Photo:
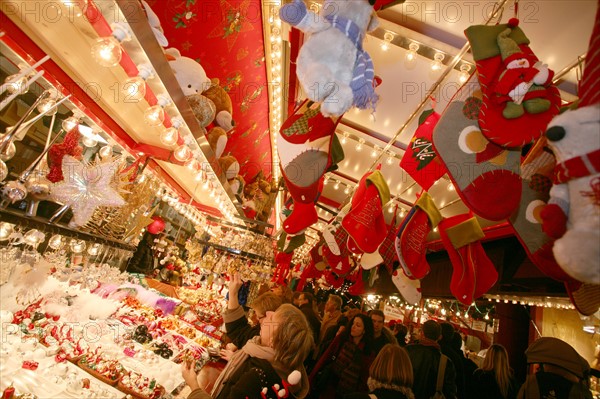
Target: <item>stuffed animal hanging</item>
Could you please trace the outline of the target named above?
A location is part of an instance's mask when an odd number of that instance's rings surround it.
[[[294,2],[286,4],[280,9],[280,18],[310,36],[306,39],[300,50],[297,61],[297,74],[300,84],[310,100],[322,103],[321,112],[326,116],[340,116],[353,106],[363,109],[374,109],[378,98],[373,88],[374,70],[371,58],[363,49],[362,44],[366,32],[374,30],[379,24],[371,3],[365,0],[326,0],[319,15],[307,10],[305,3],[301,0],[294,0]]]

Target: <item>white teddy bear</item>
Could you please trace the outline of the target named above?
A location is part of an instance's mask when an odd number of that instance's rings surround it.
[[[308,10],[303,0],[294,0],[294,2],[286,4],[280,9],[280,18],[309,35],[300,49],[297,61],[297,77],[308,98],[315,102],[322,102],[321,111],[325,116],[340,116],[353,105],[361,109],[374,108],[378,98],[373,89],[374,70],[371,59],[361,46],[367,31],[374,30],[378,25],[378,20],[369,1],[365,0],[325,0],[320,15]]]
[[[554,185],[550,192],[550,202],[541,213],[544,231],[551,237],[558,238],[554,243],[553,252],[558,263],[564,271],[579,281],[592,284],[600,284],[600,105],[596,104],[566,112],[554,118],[550,123],[546,133],[549,145],[556,156],[557,164],[555,171]]]

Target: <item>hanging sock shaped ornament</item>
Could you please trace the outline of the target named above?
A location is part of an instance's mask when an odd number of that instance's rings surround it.
[[[485,236],[476,218],[469,214],[463,214],[442,220],[439,225],[439,230],[441,239],[453,265],[453,272],[450,287],[452,294],[462,303],[469,306],[478,298],[487,292],[497,282],[498,274],[493,264],[487,256],[479,241]]]
[[[490,220],[500,220],[508,218],[518,206],[521,192],[521,181],[519,175],[519,167],[521,155],[520,149],[507,149],[490,142],[482,133],[477,121],[478,117],[481,113],[481,93],[474,74],[469,81],[457,92],[444,111],[433,132],[433,143],[437,153],[445,165],[449,176],[457,192],[467,207],[480,217]]]
[[[401,268],[395,269],[392,274],[392,281],[395,286],[400,294],[408,304],[415,305],[420,303],[422,295],[421,290],[420,280],[416,279],[412,279],[407,277]]]
[[[278,284],[285,284],[287,278],[290,271],[291,261],[293,257],[293,251],[289,253],[279,252],[275,257],[276,267],[272,277],[272,281]]]
[[[558,89],[552,84],[553,72],[537,58],[529,46],[530,41],[518,25],[519,21],[514,17],[508,23],[491,26],[478,25],[467,28],[465,34],[470,43],[483,93],[483,102],[479,120],[482,133],[489,141],[507,148],[521,147],[532,142],[543,135],[546,127],[552,118],[559,113],[561,101]]]
[[[419,125],[404,154],[400,163],[400,167],[404,170],[426,191],[438,180],[446,173],[446,169],[434,149],[432,140],[433,131],[441,116],[433,110],[423,112],[420,118]]]
[[[289,234],[295,234],[310,226],[318,221],[318,216],[314,205],[322,190],[323,176],[327,171],[335,169],[337,164],[344,158],[342,147],[335,134],[335,129],[341,117],[333,119],[322,115],[318,104],[306,100],[298,108],[282,125],[278,137],[278,152],[283,179],[293,201],[291,213],[283,222],[283,229]]]
[[[380,171],[381,165],[378,165],[377,170],[365,174],[360,180],[351,202],[351,210],[342,218],[342,225],[349,234],[348,249],[353,252],[359,250],[360,252],[371,253],[375,252],[383,241],[387,233],[387,227],[383,213],[383,205],[390,201],[390,197],[389,187]]]
[[[430,269],[426,259],[426,240],[428,235],[438,224],[442,220],[442,216],[437,208],[430,195],[425,191],[423,191],[414,206],[404,219],[399,227],[395,242],[395,246],[399,261],[402,268],[407,276],[413,279],[421,279],[429,273]]]
[[[355,281],[354,282],[348,289],[348,293],[351,295],[355,296],[359,296],[365,293],[365,283],[364,279],[363,281],[364,275],[362,268],[359,268],[354,275],[353,275],[351,280]]]
[[[389,227],[388,232],[384,240],[380,246],[378,251],[382,258],[382,262],[385,266],[389,274],[392,275],[393,271],[399,264],[395,246],[395,240],[397,232],[396,222],[397,220],[397,212],[398,208],[397,205],[394,209],[394,213]]]
[[[350,258],[350,253],[346,246],[346,242],[348,235],[346,231],[339,225],[331,238],[332,240],[322,246],[322,254],[323,258],[330,268],[339,276],[344,276],[351,272],[355,265],[353,261]],[[336,250],[340,253],[337,255],[333,252]]]

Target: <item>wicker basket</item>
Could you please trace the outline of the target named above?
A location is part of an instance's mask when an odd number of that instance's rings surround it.
[[[120,377],[114,380],[109,378],[102,374],[88,367],[86,363],[83,362],[83,358],[77,362],[77,364],[80,368],[99,380],[111,386],[115,386],[118,384]]]

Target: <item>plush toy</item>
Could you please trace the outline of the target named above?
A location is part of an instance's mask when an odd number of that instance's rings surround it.
[[[168,41],[164,34],[164,31],[161,25],[160,21],[158,17],[151,8],[146,1],[143,0],[141,1],[148,19],[148,21],[151,27],[157,41],[162,47],[168,47]]]
[[[217,125],[226,131],[231,130],[235,124],[232,118],[232,113],[233,111],[231,98],[225,89],[220,86],[220,82],[218,78],[212,78],[210,87],[201,94],[210,100],[215,104],[216,114],[214,121]]]
[[[374,29],[379,25],[372,6],[368,0],[325,0],[320,16],[308,10],[303,0],[294,0],[294,2],[286,4],[280,9],[280,18],[309,35],[300,49],[297,61],[297,74],[299,82],[310,101],[322,102],[321,111],[325,116],[340,116],[353,105],[362,109],[374,108],[378,98],[373,88],[374,71],[371,58],[361,47],[366,32]]]
[[[207,138],[210,146],[213,150],[217,158],[220,158],[224,151],[227,143],[228,139],[227,135],[224,129],[220,127],[214,127],[210,129],[207,135]]]
[[[600,284],[600,200],[600,118],[600,104],[593,104],[576,110],[568,111],[554,118],[549,125],[546,134],[548,142],[556,157],[557,165],[555,169],[554,184],[550,192],[550,201],[542,211],[543,229],[550,236],[557,239],[554,244],[553,251],[555,258],[564,271],[577,280],[593,284]]]
[[[240,166],[236,158],[230,155],[228,155],[218,159],[219,164],[223,173],[225,173],[227,180],[234,179],[238,174],[240,170]]]
[[[207,76],[202,66],[197,62],[190,58],[181,55],[179,51],[173,47],[165,51],[169,63],[186,98],[195,116],[203,128],[207,126],[215,119],[216,107],[213,101],[202,95],[211,85],[211,81]]]

